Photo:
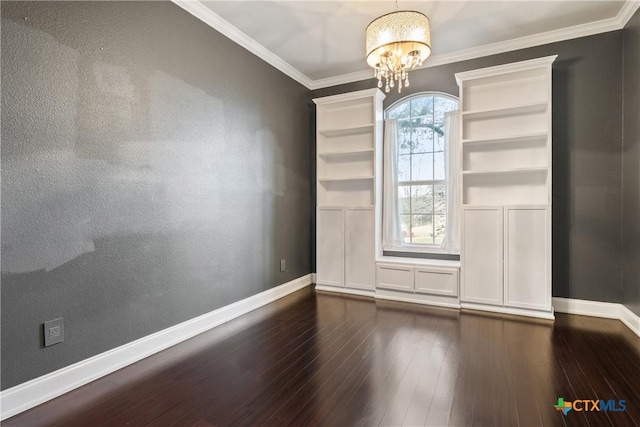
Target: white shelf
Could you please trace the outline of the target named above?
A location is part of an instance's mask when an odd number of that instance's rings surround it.
[[[347,205],[342,204],[340,205],[317,205],[317,208],[322,209],[340,209],[345,207],[361,209],[372,209],[376,206],[370,205],[363,205],[359,204]]]
[[[364,176],[342,177],[320,178],[317,180],[320,182],[334,182],[351,181],[370,180],[374,179],[374,176],[372,176],[366,175],[368,176]]]
[[[547,100],[542,102],[538,102],[516,105],[508,107],[498,108],[494,109],[478,110],[463,111],[462,114],[466,119],[475,118],[484,118],[508,115],[525,114],[544,111],[548,108],[548,104]]]
[[[473,138],[461,140],[463,144],[479,145],[492,144],[508,144],[512,143],[515,144],[535,140],[539,140],[548,138],[549,134],[548,132],[537,132],[533,133],[518,135],[508,135],[489,138]]]
[[[352,135],[363,134],[372,132],[374,128],[374,123],[364,125],[351,127],[338,128],[330,129],[324,129],[318,130],[318,133],[326,137],[336,137]]]
[[[372,147],[367,149],[354,150],[344,151],[337,151],[321,152],[317,154],[321,157],[329,158],[334,157],[341,157],[358,155],[370,153],[372,154],[375,151]]]
[[[482,170],[476,171],[470,170],[464,171],[461,173],[465,176],[486,175],[506,174],[527,173],[546,173],[549,169],[546,167],[536,167],[532,168],[525,168],[509,169],[487,170]]]

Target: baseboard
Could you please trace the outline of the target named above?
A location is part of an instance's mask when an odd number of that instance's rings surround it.
[[[604,318],[617,319],[627,326],[630,330],[640,337],[640,317],[634,313],[622,304],[616,303],[603,302],[573,299],[567,298],[553,297],[553,305],[556,311],[563,313],[581,315]]]
[[[467,310],[471,310],[503,314],[539,318],[539,319],[554,320],[555,317],[553,312],[548,312],[524,309],[508,307],[490,306],[481,304],[469,303],[461,303],[461,308]]]
[[[311,284],[311,273],[304,276],[203,315],[100,354],[53,372],[0,392],[0,421],[8,418],[61,395],[115,371],[188,339],[249,312],[279,299]]]
[[[375,291],[371,290],[366,290],[352,289],[327,285],[317,284],[316,283],[315,288],[317,291],[321,291],[346,294],[361,296],[370,297],[374,297]]]
[[[604,302],[583,300],[576,299],[553,297],[552,302],[555,311],[563,313],[581,315],[604,318],[619,319],[620,317],[620,304]]]
[[[375,294],[375,298],[377,299],[400,302],[447,308],[460,309],[460,305],[459,300],[455,297],[447,297],[434,295],[414,294],[400,294],[399,292],[388,290],[378,289]]]
[[[620,309],[620,320],[633,332],[640,338],[640,317],[634,313],[625,306],[621,304]]]
[[[316,284],[317,282],[317,273],[312,273],[311,276],[311,280],[312,284]]]

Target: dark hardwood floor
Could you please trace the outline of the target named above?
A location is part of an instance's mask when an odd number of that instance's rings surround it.
[[[382,425],[441,426],[515,426],[562,425],[567,426],[640,425],[640,339],[618,321],[558,314],[555,322],[533,320],[320,293],[305,289],[3,422],[3,426],[305,426],[309,425],[364,426]],[[625,412],[581,412],[574,410],[564,416],[554,408],[559,396],[570,402],[577,399],[626,400]]]

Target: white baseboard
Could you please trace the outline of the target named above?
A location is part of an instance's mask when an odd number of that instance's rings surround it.
[[[554,297],[552,300],[553,307],[557,312],[605,318],[618,319],[620,318],[620,304],[604,302],[583,300],[575,299]]]
[[[312,273],[311,276],[311,280],[312,284],[316,284],[317,282],[317,273]]]
[[[352,289],[332,286],[328,285],[316,284],[315,289],[319,291],[323,291],[330,292],[346,294],[361,296],[370,297],[374,297],[375,291],[371,290],[366,290]]]
[[[0,421],[8,418],[61,395],[115,371],[231,320],[303,288],[311,284],[311,274],[299,278],[234,303],[108,351],[3,391],[0,394]]]
[[[390,290],[378,289],[375,294],[375,298],[383,300],[402,302],[417,304],[440,307],[449,308],[460,309],[459,299],[456,297],[449,297],[437,295],[411,294],[402,294],[402,293]]]
[[[556,311],[563,313],[581,315],[604,318],[617,319],[627,326],[630,330],[640,337],[640,316],[638,316],[622,304],[616,303],[603,302],[554,297],[553,304]]]
[[[620,305],[620,320],[632,331],[638,336],[640,337],[640,317],[623,305]]]
[[[467,303],[461,303],[461,308],[471,310],[511,315],[524,316],[550,320],[555,320],[554,312],[548,312],[516,308],[509,307],[491,306],[481,304]]]

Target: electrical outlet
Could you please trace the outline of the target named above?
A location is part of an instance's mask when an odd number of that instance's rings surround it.
[[[286,272],[287,270],[286,264],[286,260],[285,259],[281,259],[280,262],[280,272]]]
[[[45,347],[64,341],[64,329],[63,318],[56,319],[45,322],[43,326],[44,330],[44,343]]]

